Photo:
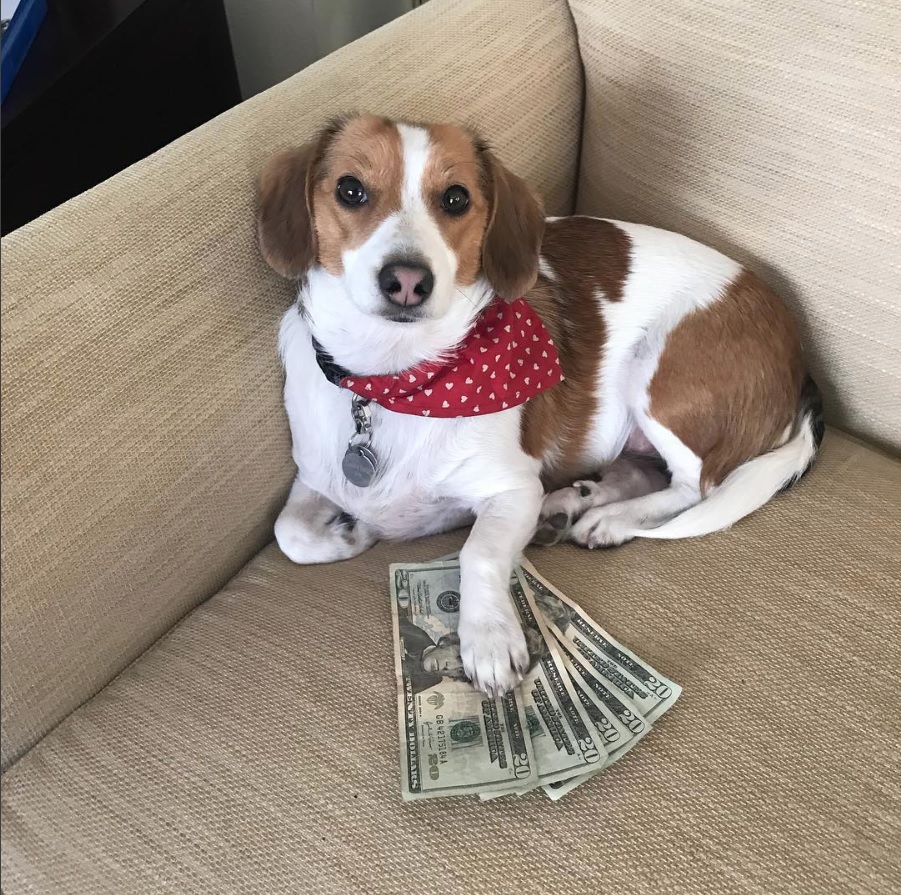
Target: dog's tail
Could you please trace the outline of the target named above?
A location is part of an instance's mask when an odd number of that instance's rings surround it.
[[[813,463],[824,435],[823,409],[820,391],[813,379],[808,375],[803,384],[792,437],[784,445],[746,462],[731,472],[704,500],[656,528],[633,531],[635,536],[656,539],[675,539],[696,537],[726,528],[762,506],[774,495],[789,488],[805,474]]]

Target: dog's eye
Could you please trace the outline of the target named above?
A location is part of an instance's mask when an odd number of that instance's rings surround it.
[[[365,189],[362,183],[356,178],[352,176],[343,176],[337,181],[336,195],[337,199],[343,204],[349,207],[355,207],[361,205],[367,201],[368,197]]]
[[[470,197],[468,192],[462,185],[453,185],[446,190],[442,196],[441,203],[444,210],[450,214],[455,215],[459,215],[465,212],[469,206],[470,202]]]

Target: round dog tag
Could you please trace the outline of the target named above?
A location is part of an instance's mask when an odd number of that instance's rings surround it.
[[[375,477],[377,465],[377,457],[371,449],[363,445],[350,445],[347,450],[342,461],[342,468],[345,476],[349,482],[359,487],[368,487]]]

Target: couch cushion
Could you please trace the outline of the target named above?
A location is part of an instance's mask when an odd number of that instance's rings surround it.
[[[551,212],[571,212],[581,120],[581,72],[571,17],[564,0],[523,0],[515,18],[495,3],[431,3],[222,116],[129,170],[3,240],[2,536],[2,760],[4,768],[111,678],[198,602],[216,591],[266,543],[293,472],[276,349],[277,322],[296,289],[266,270],[255,247],[254,181],[267,155],[307,139],[328,117],[354,108],[424,119],[459,119],[480,126],[504,160],[541,189]]]
[[[759,0],[755,2],[690,0],[571,0],[586,75],[586,110],[578,207],[581,212],[647,223],[687,233],[745,261],[784,292],[802,319],[813,364],[825,394],[827,419],[868,439],[901,448],[901,169],[901,4],[896,0]]]
[[[901,884],[897,843],[901,834],[901,777],[896,773],[901,701],[895,680],[901,659],[898,544],[901,539],[901,465],[832,431],[817,467],[804,482],[728,532],[687,543],[633,543],[614,551],[592,553],[567,546],[529,552],[534,562],[627,644],[686,688],[681,701],[626,760],[553,805],[538,793],[487,803],[465,798],[409,804],[400,802],[388,563],[431,558],[458,547],[461,533],[407,544],[381,545],[354,561],[323,567],[292,567],[272,545],[138,661],[17,763],[2,781],[2,864],[5,895],[204,893],[485,893],[598,891],[603,880],[620,893],[887,893]]]

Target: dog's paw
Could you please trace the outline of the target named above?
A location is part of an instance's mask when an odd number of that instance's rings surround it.
[[[634,538],[634,520],[623,517],[614,506],[600,507],[588,510],[573,526],[570,535],[572,541],[590,549],[613,547],[618,546]]]
[[[293,562],[300,564],[312,564],[337,561],[353,557],[363,552],[375,543],[377,538],[369,528],[343,512],[323,523],[317,523],[315,519],[305,518],[287,510],[278,517],[275,526],[275,536],[281,550]]]
[[[532,544],[540,546],[550,546],[558,543],[566,539],[571,523],[570,517],[564,513],[557,513],[549,517],[540,519],[531,540]]]
[[[478,622],[461,623],[459,630],[461,656],[465,672],[475,686],[491,697],[503,695],[515,687],[521,680],[529,665],[529,654],[521,627],[512,616],[508,619]]]
[[[583,509],[583,500],[575,486],[570,486],[547,494],[544,499],[537,528],[532,538],[532,544],[543,546],[549,546],[565,540],[574,519],[578,518]]]

